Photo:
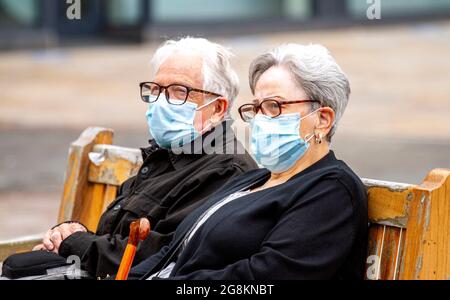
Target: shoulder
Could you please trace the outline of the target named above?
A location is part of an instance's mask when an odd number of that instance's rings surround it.
[[[322,182],[319,183],[319,189],[327,190],[329,191],[328,195],[324,196],[323,201],[318,201],[336,211],[336,213],[340,212],[351,211],[355,224],[359,225],[367,223],[367,216],[368,204],[367,193],[364,185],[358,175],[344,162],[338,159],[335,165],[330,168],[329,172]]]
[[[246,152],[242,154],[224,154],[216,153],[208,154],[204,155],[200,161],[203,165],[209,168],[217,168],[234,169],[241,172],[241,173],[256,169],[258,168],[258,166],[251,156]]]
[[[243,172],[251,171],[252,170],[259,169],[258,165],[256,163],[252,157],[246,152],[242,154],[239,154],[231,155],[230,161],[232,162],[232,166],[239,169]]]
[[[315,195],[325,199],[338,202],[345,201],[347,205],[350,204],[355,208],[367,209],[367,197],[365,187],[361,180],[349,166],[344,162],[335,158],[333,152],[323,160],[318,162],[316,166],[313,165],[310,169],[296,175],[290,183],[290,187],[293,193],[300,197],[308,195]],[[339,194],[339,199],[336,198]],[[348,201],[343,199],[348,199]]]
[[[351,197],[354,206],[358,206],[367,207],[367,196],[365,187],[359,176],[342,160],[338,160],[336,167],[336,174],[335,172],[336,179],[342,187],[346,189]]]
[[[342,160],[336,158],[334,152],[330,150],[327,161],[323,165],[323,172],[326,178],[334,179],[353,196],[360,193],[365,193],[365,188],[359,176]]]
[[[223,187],[221,190],[227,192],[231,192],[241,188],[246,188],[252,185],[259,180],[263,179],[262,178],[270,176],[270,171],[264,168],[260,168],[258,169],[252,169],[248,171],[236,173]]]

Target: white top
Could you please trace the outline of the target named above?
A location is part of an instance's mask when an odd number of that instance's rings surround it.
[[[229,195],[209,208],[200,218],[194,225],[189,234],[182,243],[182,249],[184,249],[191,239],[202,225],[217,211],[222,207],[228,203],[250,193],[250,189],[246,191],[239,191]],[[172,261],[170,264],[160,271],[153,274],[148,277],[147,280],[151,280],[154,277],[164,278],[168,278],[174,267],[176,263]]]

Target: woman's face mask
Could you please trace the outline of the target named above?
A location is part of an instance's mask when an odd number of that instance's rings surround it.
[[[251,136],[251,149],[256,162],[274,173],[281,173],[293,167],[298,160],[303,157],[309,147],[309,140],[315,135],[311,133],[304,140],[300,135],[301,120],[318,111],[317,109],[303,117],[300,116],[300,113],[284,114],[278,116],[274,118],[261,114],[257,114],[251,122],[252,133]]]

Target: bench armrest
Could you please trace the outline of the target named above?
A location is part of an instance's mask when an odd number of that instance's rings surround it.
[[[44,233],[40,233],[35,235],[25,236],[18,238],[8,240],[4,240],[0,241],[0,262],[2,261],[12,254],[22,252],[31,251],[34,246],[41,243]]]

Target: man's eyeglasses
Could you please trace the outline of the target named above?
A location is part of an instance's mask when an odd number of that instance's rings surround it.
[[[204,94],[212,95],[217,97],[221,97],[221,95],[216,93],[194,88],[178,84],[172,84],[165,86],[160,85],[154,82],[142,82],[139,84],[140,88],[141,99],[147,103],[151,103],[157,101],[162,91],[164,90],[167,101],[171,104],[176,105],[181,105],[185,103],[192,91]],[[176,99],[178,101],[172,101]]]
[[[256,115],[260,111],[265,115],[273,118],[279,116],[282,112],[282,107],[283,105],[303,103],[320,103],[320,101],[314,100],[291,100],[289,101],[273,99],[266,99],[257,104],[252,104],[254,103],[245,104],[239,107],[238,111],[242,120],[246,122],[250,122]]]

